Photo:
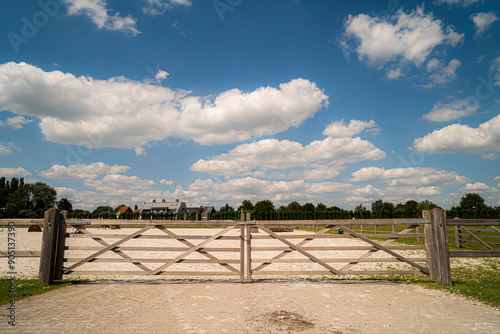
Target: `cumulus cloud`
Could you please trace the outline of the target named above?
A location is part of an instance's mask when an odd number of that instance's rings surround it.
[[[160,179],[160,184],[165,185],[172,185],[175,183],[173,182],[175,181],[171,180],[162,179],[161,181]]]
[[[30,176],[33,174],[32,173],[21,167],[16,167],[18,168],[0,168],[0,176],[7,177],[5,178],[19,177],[23,177]]]
[[[79,164],[66,166],[62,165],[54,165],[47,170],[39,172],[39,175],[46,178],[54,179],[58,178],[77,179],[96,179],[98,175],[105,174],[114,174],[126,172],[131,167],[122,165],[108,165],[102,162],[96,162],[88,165],[86,164]]]
[[[0,126],[6,126],[4,125],[10,126],[16,130],[22,129],[24,124],[27,124],[32,122],[33,121],[22,116],[16,116],[14,117],[7,118],[7,119],[5,122],[1,122],[0,120]]]
[[[347,126],[343,119],[342,120],[333,122],[329,124],[323,132],[324,135],[334,138],[347,137],[351,137],[358,134],[362,132],[366,129],[373,129],[377,126],[375,121],[371,120],[366,122],[367,121],[355,120],[351,120]]]
[[[461,99],[445,104],[441,102],[441,101],[434,105],[432,110],[428,113],[423,116],[423,119],[436,122],[446,122],[453,119],[470,116],[475,113],[479,107],[475,100],[469,99]]]
[[[94,148],[110,147],[123,148],[139,148],[152,141],[161,141],[171,137],[190,139],[203,145],[222,144],[248,140],[254,137],[272,135],[300,125],[306,119],[313,116],[318,110],[328,105],[328,98],[314,83],[304,79],[294,79],[287,83],[280,84],[279,88],[261,87],[249,93],[234,89],[221,93],[212,100],[195,96],[189,96],[190,92],[129,80],[123,77],[99,80],[88,77],[79,77],[58,71],[46,72],[39,68],[23,63],[7,63],[0,66],[0,110],[9,110],[13,113],[39,117],[41,130],[47,140],[64,144],[81,145]]]
[[[470,18],[474,23],[476,30],[476,36],[477,36],[485,32],[490,26],[492,24],[495,22],[500,20],[496,15],[494,12],[490,11],[491,12],[485,13],[486,12],[476,13],[471,15]]]
[[[493,81],[496,86],[500,86],[500,56],[498,56],[492,63],[492,64],[490,67],[489,71]]]
[[[451,171],[439,170],[435,168],[414,167],[408,168],[398,168],[388,169],[377,167],[365,167],[353,173],[350,181],[358,183],[375,182],[387,183],[391,186],[432,186],[445,186],[463,184],[471,180],[467,178],[459,175],[455,172]]]
[[[314,141],[305,146],[297,142],[287,140],[267,139],[252,143],[239,145],[228,152],[217,156],[209,160],[200,159],[189,168],[193,171],[203,172],[217,175],[232,176],[243,176],[247,175],[265,177],[278,177],[285,178],[298,177],[311,180],[317,180],[331,178],[338,175],[344,164],[365,160],[378,160],[383,158],[387,155],[371,143],[358,137],[354,138],[348,137],[334,138],[328,137],[322,140]],[[277,170],[286,171],[291,169],[291,171],[284,173],[271,173]]]
[[[441,85],[446,83],[457,78],[456,71],[461,65],[461,63],[458,59],[453,59],[449,61],[447,66],[444,61],[433,58],[426,64],[426,70],[430,73],[429,78],[431,82],[424,86],[427,88],[431,88],[437,85]]]
[[[467,183],[464,187],[459,190],[463,191],[480,191],[489,190],[491,189],[487,184],[479,182],[475,182],[477,183]]]
[[[500,152],[500,115],[497,116],[486,122],[480,124],[478,128],[473,128],[467,125],[459,124],[453,124],[432,132],[423,137],[415,139],[412,147],[421,152],[428,152],[433,154],[442,153],[450,153],[463,152],[475,154],[481,154],[490,151]]]
[[[424,13],[423,7],[419,7],[408,14],[400,10],[391,17],[373,17],[363,14],[348,17],[345,23],[345,36],[354,38],[358,43],[356,50],[360,59],[366,58],[371,65],[378,66],[391,62],[409,62],[419,66],[426,60],[433,50],[440,46],[450,45],[454,47],[463,41],[463,34],[457,33],[453,27],[445,25],[441,20],[435,18],[432,13]]]
[[[168,10],[175,6],[184,6],[188,7],[192,5],[191,0],[145,0],[146,6],[142,8],[143,12],[154,16],[161,15],[165,13]]]
[[[131,196],[139,191],[148,189],[156,183],[152,180],[148,180],[142,179],[136,176],[128,176],[117,174],[108,174],[100,180],[87,179],[84,183],[85,186],[90,188],[95,191],[99,191],[106,195],[113,196]]]
[[[7,155],[14,154],[14,151],[18,151],[21,149],[11,142],[7,143],[0,142],[0,155]]]
[[[136,19],[129,15],[125,17],[121,16],[119,12],[111,15],[112,10],[107,8],[107,0],[63,0],[67,7],[68,11],[68,15],[84,15],[91,19],[92,22],[100,29],[104,29],[114,31],[121,31],[135,36],[140,33],[136,27]]]

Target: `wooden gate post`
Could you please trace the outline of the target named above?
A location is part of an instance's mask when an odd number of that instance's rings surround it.
[[[447,229],[446,218],[446,214],[441,208],[435,208],[430,211],[423,211],[423,219],[431,219],[431,225],[427,224],[424,228],[427,259],[428,265],[430,269],[430,279],[432,279],[443,285],[452,285],[451,274],[449,251]]]
[[[63,275],[64,252],[66,236],[66,223],[65,221],[68,215],[68,211],[62,210],[59,214],[58,232],[58,236],[57,240],[55,257],[54,278],[56,280],[61,280]]]
[[[59,220],[59,210],[55,208],[52,208],[44,212],[44,220],[41,252],[39,272],[39,279],[38,281],[39,285],[48,285],[53,283],[54,279],[54,272],[57,247]]]

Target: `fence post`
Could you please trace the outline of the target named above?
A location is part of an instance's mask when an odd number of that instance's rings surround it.
[[[451,274],[449,251],[447,230],[446,215],[445,211],[439,208],[435,208],[430,211],[430,216],[431,224],[424,227],[427,254],[430,265],[430,269],[431,273],[430,278],[443,285],[452,285]],[[429,211],[424,211],[422,216],[427,218],[429,215]]]
[[[246,230],[246,239],[247,245],[246,249],[247,271],[247,279],[250,280],[252,279],[252,271],[251,248],[252,230],[250,225],[243,226]]]
[[[54,279],[55,256],[57,249],[57,245],[59,221],[59,210],[55,208],[52,208],[44,212],[44,220],[41,252],[38,285],[48,285],[53,283]]]
[[[54,280],[61,280],[63,275],[64,252],[65,248],[66,232],[67,227],[65,221],[69,213],[65,210],[62,210],[59,214],[59,220],[58,235],[56,249],[55,257]]]

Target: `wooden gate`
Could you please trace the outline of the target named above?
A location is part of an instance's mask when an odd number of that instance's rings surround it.
[[[148,276],[163,275],[189,277],[210,276],[226,276],[239,277],[241,281],[264,276],[373,275],[408,274],[423,274],[445,285],[451,285],[451,276],[445,213],[440,209],[424,211],[422,219],[327,220],[303,221],[258,221],[254,222],[212,221],[203,223],[182,221],[92,220],[91,226],[121,226],[119,230],[86,229],[83,222],[68,220],[56,209],[46,211],[39,279],[40,284],[48,284],[64,275],[139,275]],[[319,231],[302,231],[298,233],[273,232],[269,225],[292,227],[297,225],[306,226],[322,226]],[[425,246],[420,244],[394,244],[402,238],[425,239]],[[197,227],[201,224],[212,228],[188,234],[179,228]],[[352,225],[365,226],[364,234],[354,230]],[[379,226],[377,233],[370,233],[370,226]],[[74,244],[73,240],[85,240],[86,244]],[[195,269],[185,270],[182,264],[188,264]],[[342,240],[354,240],[352,244],[339,243]],[[148,240],[147,246],[138,243],[142,240]],[[67,231],[67,226],[73,226],[74,232]],[[126,227],[137,227],[133,231]]]

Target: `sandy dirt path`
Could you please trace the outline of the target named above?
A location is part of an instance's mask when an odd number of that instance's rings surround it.
[[[16,305],[16,328],[9,327],[4,310],[0,311],[0,333],[237,333],[448,333],[500,333],[500,311],[456,296],[407,284],[383,282],[314,282],[301,280],[261,281],[244,284],[226,281],[152,281],[101,281],[70,286],[20,301]]]

